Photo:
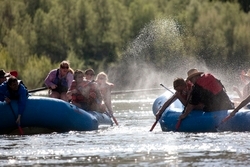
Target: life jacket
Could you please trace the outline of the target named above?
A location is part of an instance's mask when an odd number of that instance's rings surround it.
[[[214,77],[213,75],[209,74],[204,74],[201,78],[197,80],[196,84],[209,91],[210,92],[211,92],[215,95],[222,91],[224,87],[219,80]]]
[[[53,89],[53,91],[55,91],[59,93],[66,92],[67,92],[68,88],[68,85],[66,77],[64,77],[60,79],[59,76],[59,69],[57,69],[57,71],[55,79],[54,78],[53,83],[57,85],[56,89]]]

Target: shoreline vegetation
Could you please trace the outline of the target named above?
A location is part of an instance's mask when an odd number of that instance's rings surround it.
[[[18,78],[23,80],[28,89],[35,89],[43,86],[44,79],[49,71],[57,67],[58,63],[68,59],[73,69],[82,69],[93,68],[96,72],[105,71],[108,75],[110,80],[116,85],[114,90],[126,90],[159,87],[159,83],[172,82],[173,77],[186,75],[186,69],[199,66],[204,70],[216,70],[215,73],[223,73],[228,83],[239,80],[240,71],[250,69],[250,36],[249,32],[250,26],[249,5],[247,0],[240,1],[220,0],[216,1],[210,0],[201,1],[197,0],[122,0],[52,0],[20,0],[16,1],[0,0],[0,52],[1,66],[5,71],[18,70]]]

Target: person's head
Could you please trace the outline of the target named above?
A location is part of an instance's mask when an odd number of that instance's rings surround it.
[[[197,79],[201,77],[201,74],[205,73],[203,72],[199,72],[197,69],[193,68],[195,69],[191,69],[187,72],[188,78],[187,76],[187,80],[191,81],[193,84],[196,83]]]
[[[174,89],[178,92],[181,92],[186,89],[187,85],[184,79],[182,78],[178,78],[174,79],[173,85]]]
[[[75,69],[74,75],[74,79],[76,82],[80,82],[83,81],[84,76],[84,72],[81,70],[77,69],[76,71]]]
[[[10,89],[15,91],[18,90],[18,79],[16,77],[12,76],[10,76],[7,81],[7,85]]]
[[[61,62],[59,66],[60,72],[62,75],[66,75],[69,71],[70,72],[73,74],[74,72],[70,67],[70,63],[67,61],[65,60]]]
[[[97,83],[101,83],[99,84],[104,83],[108,81],[108,77],[106,73],[105,72],[101,72],[97,75],[96,79]]]
[[[5,81],[6,81],[8,76],[10,76],[10,74],[5,72],[2,68],[0,71],[0,84],[1,84]]]
[[[84,75],[85,73],[85,78],[90,81],[90,80],[94,80],[93,79],[95,75],[95,74],[94,70],[90,68],[90,69],[85,70]]]

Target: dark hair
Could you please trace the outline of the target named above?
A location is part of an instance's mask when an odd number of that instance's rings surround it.
[[[76,80],[77,75],[81,74],[84,75],[84,72],[81,70],[78,69],[74,71],[74,80]]]
[[[18,79],[14,76],[10,76],[7,81],[7,85],[9,86],[13,83],[18,82]]]
[[[177,78],[175,79],[174,80],[173,85],[174,89],[179,86],[186,86],[186,83],[184,79],[182,78]]]

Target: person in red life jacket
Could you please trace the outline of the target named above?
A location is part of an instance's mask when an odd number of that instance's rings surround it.
[[[68,91],[67,94],[68,99],[71,100],[71,103],[85,110],[97,111],[101,111],[101,107],[100,106],[102,102],[101,95],[99,91],[96,87],[96,83],[92,82],[94,81],[89,81],[84,78],[84,72],[81,70],[76,70],[74,73],[74,79],[71,86]]]
[[[167,107],[171,105],[176,99],[179,99],[184,106],[187,104],[187,100],[191,91],[192,85],[192,83],[188,81],[187,82],[182,78],[176,78],[175,80],[174,78],[173,86],[176,91],[174,95],[168,99],[158,111],[156,114],[156,120],[158,120]]]
[[[108,77],[106,73],[105,72],[102,72],[98,73],[96,78],[96,82],[100,91],[104,102],[103,107],[107,109],[110,115],[113,116],[113,112],[111,98],[111,90],[113,89],[114,85],[113,83],[108,82]]]
[[[211,74],[210,73],[206,74],[202,72],[200,72],[196,69],[192,69],[187,72],[188,76],[187,80],[190,80],[193,84],[194,85],[192,89],[192,91],[190,95],[190,99],[187,105],[186,109],[182,115],[180,115],[179,119],[183,119],[194,109],[195,105],[197,105],[201,103],[205,105],[204,106],[202,110],[206,112],[214,111],[223,110],[233,109],[234,107],[233,103],[230,100],[228,95],[226,94],[225,89],[221,82],[217,79]]]
[[[45,85],[50,89],[49,94],[50,97],[55,98],[61,99],[65,101],[68,101],[66,94],[72,83],[73,79],[73,75],[74,71],[70,68],[70,65],[68,61],[62,61],[58,69],[55,69],[51,70],[45,79]]]
[[[18,116],[16,122],[16,123],[20,125],[20,122],[21,116],[23,113],[25,109],[27,100],[28,98],[28,91],[24,85],[20,83],[19,83],[17,78],[13,76],[10,76],[7,81],[0,85],[0,101],[6,101],[6,103],[10,103],[13,100],[17,100],[18,102]]]

